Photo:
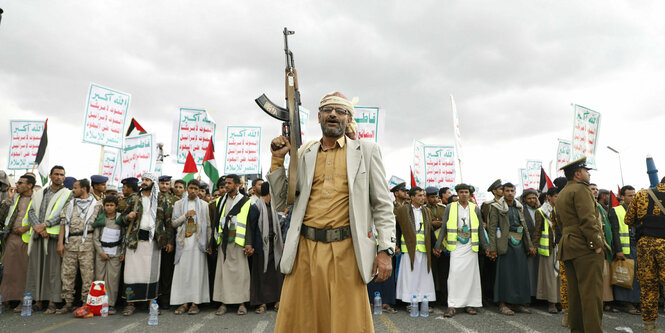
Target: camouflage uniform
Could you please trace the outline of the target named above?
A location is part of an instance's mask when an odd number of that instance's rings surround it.
[[[86,221],[80,215],[79,208],[74,206],[69,227],[69,237],[64,239],[65,254],[62,259],[61,274],[62,286],[61,297],[67,302],[74,302],[75,284],[77,272],[80,268],[82,282],[81,299],[85,302],[92,283],[94,279],[94,266],[95,254],[93,240],[94,229],[92,225],[96,217],[102,209],[102,205],[98,202],[95,206],[91,206],[87,209],[94,209],[90,218],[87,222],[88,224],[87,234],[84,241],[82,235],[72,235],[78,233],[83,233],[85,228]],[[72,200],[64,208],[61,212],[61,228],[65,229],[66,221],[66,216],[69,205],[76,205],[76,200]]]
[[[443,254],[438,257],[432,257],[432,271],[435,284],[435,288],[437,295],[437,299],[440,304],[446,305],[448,296],[447,289],[447,282],[449,270],[450,258],[448,255]],[[428,203],[424,205],[431,212],[432,220],[435,221],[442,221],[446,206],[443,204],[439,203],[432,205]],[[441,230],[441,227],[437,228],[432,227],[432,237],[434,244],[436,241],[436,231]]]
[[[665,222],[665,212],[661,212],[646,190],[640,190],[631,203],[626,213],[625,224],[629,226],[637,226],[639,236],[637,246],[637,262],[638,266],[637,275],[641,289],[642,319],[645,323],[650,322],[654,323],[658,316],[659,283],[665,283],[665,236],[657,226]],[[652,190],[661,203],[665,202],[665,183],[661,182]]]
[[[124,226],[128,227],[125,238],[127,249],[137,249],[138,237],[143,209],[141,193],[132,193],[126,200],[126,206],[122,213],[122,219]],[[162,249],[168,244],[174,244],[174,233],[172,230],[170,235],[167,235],[166,226],[171,224],[171,218],[172,204],[168,205],[170,201],[166,200],[162,200],[158,205],[155,222],[154,238],[157,242],[159,248]],[[127,215],[132,211],[137,212],[133,223],[127,219]]]
[[[158,196],[158,204],[157,215],[156,217],[158,221],[163,221],[167,243],[173,246],[173,250],[167,254],[166,249],[162,249],[160,267],[160,276],[159,289],[160,295],[158,299],[161,307],[168,307],[170,298],[170,294],[173,277],[175,253],[175,236],[176,230],[171,224],[172,216],[173,206],[177,199],[175,195],[168,192],[164,193],[160,192]]]
[[[560,291],[561,297],[561,305],[564,310],[568,309],[568,281],[565,272],[565,266],[563,261],[559,261],[559,275],[561,279]],[[555,208],[554,207],[550,215],[550,219],[552,222],[553,228],[555,231],[555,239],[557,242],[558,247],[558,241],[562,237],[561,226],[557,220],[557,216],[555,212]]]

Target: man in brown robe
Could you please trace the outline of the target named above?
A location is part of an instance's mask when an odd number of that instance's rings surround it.
[[[27,213],[32,201],[32,192],[36,181],[34,177],[29,175],[22,175],[16,185],[16,191],[18,195],[11,193],[8,198],[0,204],[0,223],[4,223],[4,228],[2,237],[4,274],[0,288],[0,294],[3,302],[16,301],[22,300],[25,289],[26,276],[28,265],[28,246],[30,234],[30,225]],[[20,303],[13,312],[20,312],[21,308]]]
[[[296,199],[280,265],[285,276],[275,332],[374,332],[368,300],[366,285],[376,276],[377,283],[386,280],[392,272],[391,256],[395,253],[395,222],[380,151],[375,143],[354,140],[357,128],[353,118],[354,104],[338,92],[325,95],[320,102],[318,117],[323,133],[322,140],[309,142],[299,149],[298,160]],[[291,143],[282,136],[271,141],[272,165],[267,178],[270,185],[272,203],[277,211],[286,209],[287,178],[283,163]],[[371,231],[376,228],[377,236]],[[289,175],[292,182],[294,175]]]

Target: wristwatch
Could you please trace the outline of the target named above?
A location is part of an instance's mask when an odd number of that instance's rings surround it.
[[[387,248],[387,249],[379,251],[379,252],[383,252],[387,254],[389,257],[393,257],[395,253],[393,249],[391,248]]]

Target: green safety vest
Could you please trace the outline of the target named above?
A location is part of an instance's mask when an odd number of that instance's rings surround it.
[[[630,245],[629,226],[624,223],[626,212],[625,208],[621,205],[613,208],[617,216],[619,224],[619,236],[622,248],[621,252],[625,255],[630,255]]]
[[[546,217],[543,211],[539,207],[537,210],[543,218],[544,224],[543,222],[544,227],[539,242],[537,250],[539,255],[544,256],[550,256],[550,250],[549,221]]]
[[[236,222],[235,227],[236,233],[234,242],[241,247],[245,246],[246,233],[248,216],[249,210],[251,206],[251,200],[247,200],[243,206],[240,211],[236,216]],[[221,236],[223,232],[224,220],[226,216],[226,210],[227,206],[225,201],[222,213],[220,216],[218,231],[220,237],[217,238],[217,245],[221,244]],[[217,198],[216,204],[219,204],[219,200],[222,198]]]
[[[424,211],[421,215],[421,223],[420,227],[416,232],[416,251],[418,252],[427,253],[426,242],[425,243],[424,221],[423,217]],[[401,237],[401,244],[400,248],[402,253],[408,253],[408,251],[405,240],[403,234]]]
[[[5,221],[5,227],[9,227],[10,220],[16,208],[20,198],[20,194],[16,199],[14,204],[11,208]],[[28,226],[29,222],[28,213],[32,203],[32,200],[31,200],[26,210],[25,216],[23,217],[21,225],[24,226]],[[29,230],[22,234],[21,238],[24,243],[29,243],[30,238],[30,234],[32,230],[32,228],[29,229]]]
[[[457,237],[458,208],[459,204],[453,204],[449,212],[449,216],[446,225],[446,229],[447,233],[445,246],[448,251],[455,251],[458,240]],[[479,224],[479,220],[475,210],[476,205],[469,201],[468,205],[469,205],[471,228],[471,242],[473,252],[479,252],[479,240],[478,236]]]
[[[59,209],[60,205],[63,201],[63,198],[65,202],[69,197],[71,195],[72,191],[65,188],[63,191],[66,191],[56,202],[53,207],[50,213],[46,219],[47,220],[51,219],[52,218],[57,214],[59,214],[61,209]],[[58,223],[58,225],[46,228],[47,233],[53,235],[59,235],[60,231],[60,226]]]

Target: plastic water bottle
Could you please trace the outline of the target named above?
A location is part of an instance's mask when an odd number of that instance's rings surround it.
[[[159,307],[156,300],[153,300],[150,306],[149,318],[148,323],[149,326],[156,326],[158,325],[158,321]]]
[[[429,305],[428,300],[426,295],[424,295],[423,300],[421,303],[420,308],[420,316],[423,317],[428,317],[429,315]]]
[[[501,232],[500,227],[497,227],[496,232],[496,238],[501,238]]]
[[[32,305],[33,299],[30,293],[29,292],[24,296],[22,305],[21,316],[31,316],[32,314]]]
[[[109,308],[108,301],[108,293],[105,293],[103,300],[102,306],[100,311],[101,317],[108,317]]]
[[[376,315],[381,315],[382,313],[382,299],[379,292],[375,292],[374,303],[374,307],[373,314]]]
[[[419,307],[416,294],[414,295],[411,302],[410,311],[410,316],[413,317],[418,317],[419,315]]]

